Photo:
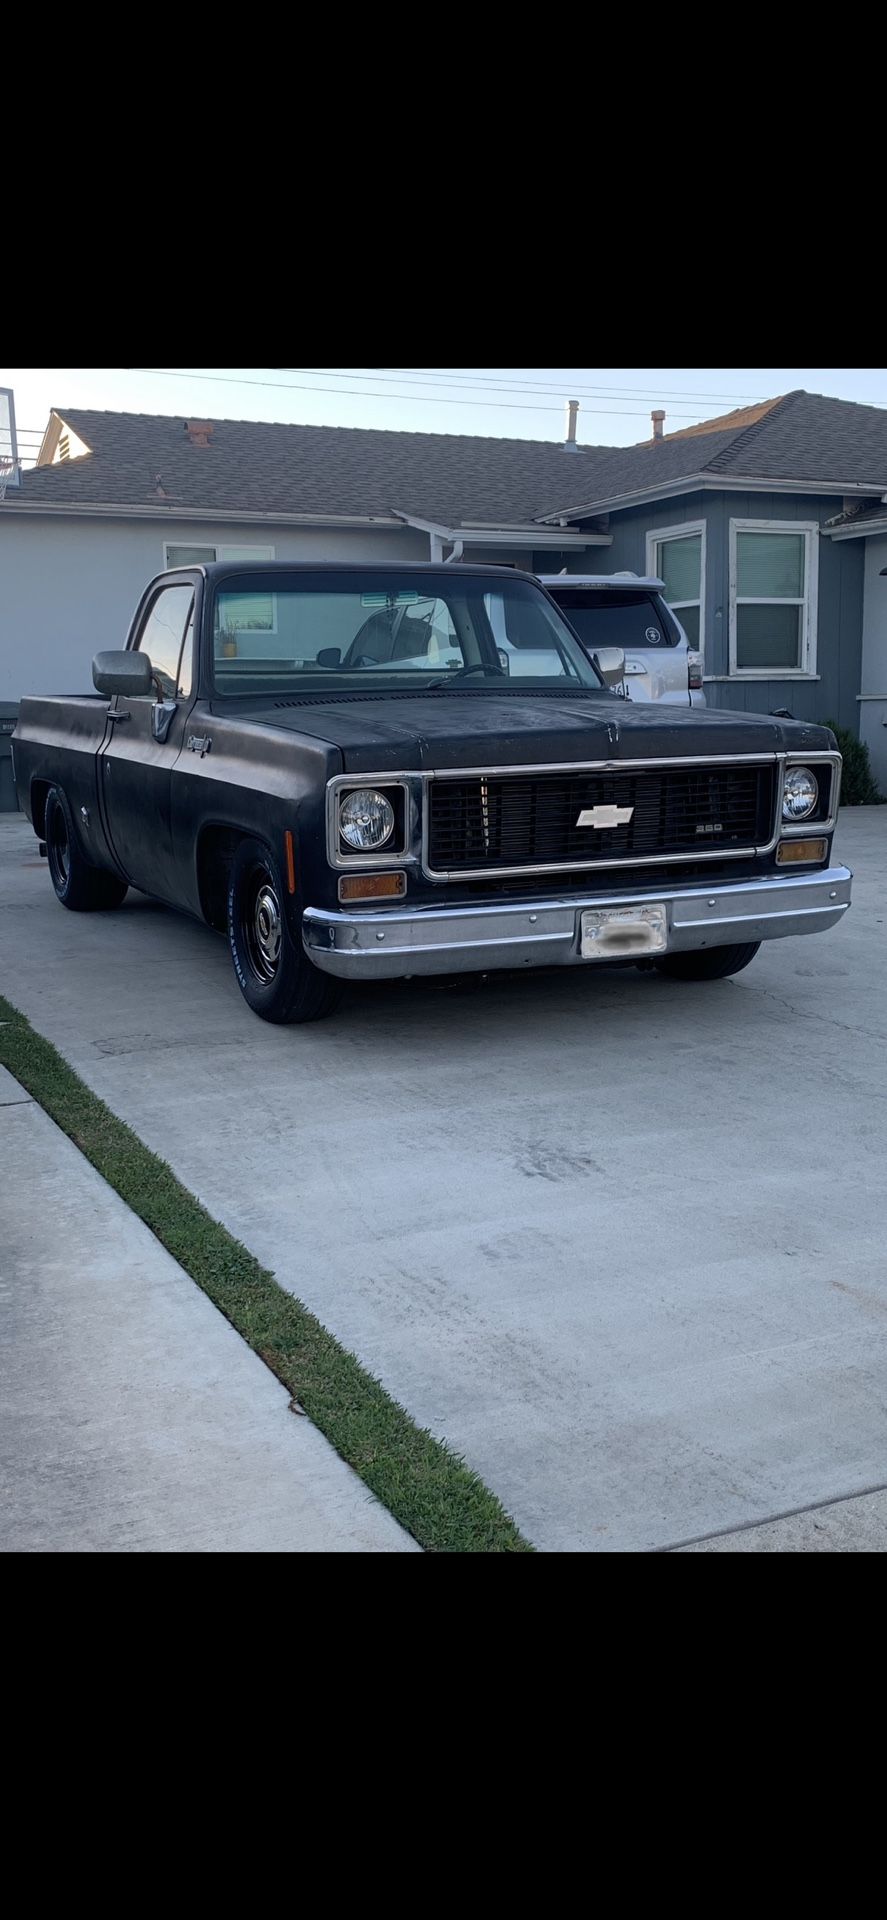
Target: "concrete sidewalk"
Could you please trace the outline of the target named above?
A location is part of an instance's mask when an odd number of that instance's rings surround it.
[[[7,1552],[406,1552],[419,1550],[308,1420],[289,1411],[289,1395],[197,1286],[14,1079],[0,1067],[0,1148],[3,1170],[0,1236],[0,1550]]]

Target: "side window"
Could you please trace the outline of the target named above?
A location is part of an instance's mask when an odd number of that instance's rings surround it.
[[[139,636],[138,650],[147,654],[168,698],[174,699],[190,689],[191,660],[182,661],[183,669],[187,669],[187,689],[180,684],[180,668],[186,624],[191,632],[193,625],[193,590],[190,583],[163,588],[152,604]]]
[[[699,649],[703,647],[705,584],[705,523],[689,523],[672,529],[647,533],[647,569],[664,581],[664,598],[677,617],[685,631],[691,648]]]
[[[815,671],[816,525],[731,521],[730,601],[730,672],[764,675]]]

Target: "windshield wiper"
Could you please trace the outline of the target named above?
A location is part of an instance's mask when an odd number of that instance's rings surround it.
[[[493,667],[483,663],[478,663],[466,666],[428,683],[424,691],[436,690],[449,685],[462,681],[475,674],[482,674],[500,678],[509,677],[500,666]]]

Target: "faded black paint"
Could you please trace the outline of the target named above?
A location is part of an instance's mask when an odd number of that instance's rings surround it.
[[[202,918],[200,851],[215,830],[254,835],[271,846],[282,862],[285,830],[295,834],[297,890],[288,907],[295,925],[304,907],[336,904],[336,879],[326,857],[325,808],[327,783],[334,775],[539,764],[829,749],[835,741],[824,727],[762,715],[627,703],[606,690],[551,694],[469,690],[410,693],[223,697],[214,692],[212,680],[212,595],[222,579],[245,574],[242,564],[218,564],[157,576],[139,603],[126,645],[133,647],[147,605],[161,581],[192,579],[196,596],[196,659],[192,695],[181,703],[169,741],[159,746],[142,722],[131,734],[109,724],[109,703],[103,695],[24,699],[14,740],[19,803],[39,832],[47,786],[58,783],[68,795],[84,854],[96,865],[121,874],[135,887]],[[114,794],[125,779],[131,781],[125,834],[116,820]],[[440,887],[410,872],[410,898],[440,898]],[[514,895],[515,881],[484,881],[487,896]],[[298,573],[291,563],[264,563],[261,575]],[[400,564],[397,573],[415,572],[427,582],[439,569]],[[494,581],[512,569],[473,568],[466,570]],[[188,748],[191,736],[211,745],[199,753]],[[149,701],[122,703],[151,711]],[[558,886],[569,885],[569,873],[560,873]],[[351,571],[335,566],[331,579]]]

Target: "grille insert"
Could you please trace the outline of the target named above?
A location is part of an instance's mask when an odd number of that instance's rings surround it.
[[[665,766],[641,769],[481,776],[431,781],[429,793],[429,865],[434,872],[454,872],[559,864],[570,865],[682,855],[690,858],[765,845],[773,838],[775,763],[758,765]],[[631,809],[631,819],[612,826],[577,825],[580,814],[607,808]]]

